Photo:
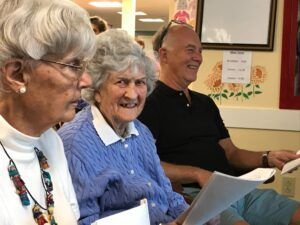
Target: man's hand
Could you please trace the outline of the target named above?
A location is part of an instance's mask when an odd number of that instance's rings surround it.
[[[281,170],[283,168],[284,164],[290,161],[295,159],[300,158],[300,154],[297,155],[295,152],[291,151],[283,150],[279,150],[281,151],[270,151],[268,155],[268,163],[270,167],[275,167]]]

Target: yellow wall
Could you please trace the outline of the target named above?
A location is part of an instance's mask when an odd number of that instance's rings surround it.
[[[264,130],[248,129],[244,129],[230,128],[229,131],[234,143],[238,144],[238,146],[245,149],[249,149],[257,151],[262,150],[268,150],[291,149],[295,150],[296,149],[300,149],[300,133],[298,132],[284,131]],[[277,192],[281,193],[281,182],[282,176],[280,175],[280,171],[277,171],[275,180],[272,184],[262,185],[261,184],[261,188],[274,188]],[[296,186],[295,199],[300,200],[300,169],[299,169],[291,174],[283,175],[289,177],[296,177]]]
[[[265,108],[271,108],[278,109],[279,105],[280,78],[281,60],[282,25],[283,23],[283,0],[279,0],[277,3],[276,25],[274,43],[274,50],[270,52],[257,52],[253,51],[252,65],[259,65],[265,67],[267,71],[267,79],[261,86],[262,94],[245,101],[237,101],[233,99],[224,101],[222,101],[222,105],[238,107]],[[290,149],[295,150],[300,149],[300,131],[283,131],[273,130],[251,129],[229,128],[230,133],[233,140],[236,145],[242,148],[259,151],[266,150]],[[191,89],[208,94],[209,90],[204,83],[216,62],[221,61],[223,52],[218,50],[203,50],[203,63],[198,73],[198,80],[191,85]],[[273,188],[280,192],[281,192],[281,177],[279,172],[277,172],[275,182],[269,185],[262,185],[261,188]],[[286,176],[296,177],[296,193],[295,198],[300,200],[300,170]]]

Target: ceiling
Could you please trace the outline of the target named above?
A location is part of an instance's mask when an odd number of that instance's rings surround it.
[[[169,11],[169,0],[136,0],[136,11],[143,11],[148,15],[144,16],[137,16],[136,23],[136,31],[144,31],[142,32],[156,31],[159,27],[163,25],[163,23],[147,23],[139,21],[138,18],[160,18],[167,22],[169,17],[168,13]],[[87,0],[72,0],[85,9],[89,12],[90,16],[94,16],[96,15],[101,17],[107,21],[114,28],[121,28],[121,15],[117,13],[123,9],[119,8],[97,8],[88,4],[91,1]],[[93,1],[98,1],[96,0],[90,0]]]

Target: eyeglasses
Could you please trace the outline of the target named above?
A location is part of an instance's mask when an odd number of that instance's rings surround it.
[[[39,61],[50,63],[52,63],[60,65],[71,68],[74,72],[76,74],[77,78],[81,77],[85,70],[87,65],[87,61],[79,61],[81,62],[77,64],[79,65],[77,65],[69,63],[65,63],[49,60],[43,59],[39,59]]]
[[[177,20],[171,20],[168,24],[163,30],[160,36],[158,44],[158,48],[157,50],[162,47],[163,42],[165,37],[167,34],[169,30],[169,29],[173,23],[174,23],[178,25],[183,25],[189,28],[193,29],[193,26],[190,25],[184,22]]]

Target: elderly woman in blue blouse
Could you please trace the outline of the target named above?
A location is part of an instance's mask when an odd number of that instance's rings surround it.
[[[164,173],[157,155],[153,138],[149,130],[140,122],[136,119],[143,108],[146,96],[152,91],[155,80],[155,65],[145,54],[138,44],[124,31],[112,29],[100,34],[97,38],[97,49],[94,57],[87,67],[92,79],[92,88],[84,93],[85,97],[92,105],[83,109],[72,122],[66,124],[58,131],[63,141],[68,162],[81,214],[80,225],[88,225],[100,218],[119,212],[137,205],[140,199],[147,198],[149,206],[151,224],[167,223],[176,219],[188,206],[180,195],[172,191],[170,183]]]

